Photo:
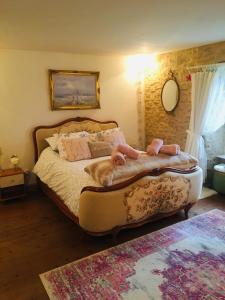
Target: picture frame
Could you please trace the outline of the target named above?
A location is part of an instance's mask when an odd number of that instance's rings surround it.
[[[50,100],[52,110],[71,110],[92,109],[96,109],[100,108],[100,99],[99,72],[87,71],[55,70],[49,69]]]

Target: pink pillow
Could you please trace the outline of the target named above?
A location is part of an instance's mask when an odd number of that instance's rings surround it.
[[[103,136],[103,139],[104,141],[109,143],[113,145],[111,146],[116,146],[120,144],[126,144],[126,141],[124,135],[122,131],[116,131],[114,132],[113,132],[109,134]]]
[[[70,137],[72,138],[62,138],[60,141],[58,146],[59,150],[59,154],[60,158],[62,158],[72,162],[72,161],[76,161],[86,159],[90,159],[91,157],[91,153],[88,144],[89,137],[84,137],[74,138]]]

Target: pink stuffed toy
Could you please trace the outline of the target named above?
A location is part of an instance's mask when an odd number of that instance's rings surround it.
[[[147,150],[146,150],[148,155],[153,156],[157,155],[158,154],[160,150],[163,145],[163,140],[161,139],[156,138],[158,139],[153,139],[150,145],[147,146]]]
[[[140,152],[137,150],[133,148],[127,144],[119,144],[117,147],[117,151],[118,151],[130,158],[133,159],[137,160],[139,156]]]
[[[176,144],[173,144],[169,145],[164,145],[161,147],[159,152],[165,154],[172,155],[170,156],[177,155],[180,153],[180,146]]]

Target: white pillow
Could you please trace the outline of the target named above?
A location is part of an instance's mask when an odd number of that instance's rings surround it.
[[[58,147],[57,149],[57,142],[59,138],[59,134],[55,133],[57,134],[53,134],[53,136],[46,138],[45,139],[52,149],[53,151],[57,151]]]

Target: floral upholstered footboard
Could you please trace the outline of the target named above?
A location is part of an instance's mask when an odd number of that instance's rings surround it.
[[[164,216],[175,213],[180,209],[192,206],[198,199],[200,195],[202,186],[202,170],[198,167],[193,170],[187,171],[167,170],[160,172],[155,176],[152,172],[135,177],[131,180],[109,187],[87,187],[82,190],[80,200],[79,223],[82,228],[92,234],[104,234],[116,229],[119,230],[125,227],[132,227],[132,224],[137,224],[147,220],[155,219],[156,216]]]
[[[146,183],[138,183],[132,187],[129,191],[125,193],[124,202],[125,206],[127,209],[127,223],[136,222],[147,217],[151,217],[158,213],[168,213],[176,210],[183,206],[186,206],[188,203],[188,199],[189,193],[191,186],[191,180],[184,177],[177,176],[175,177],[162,177],[150,180]]]

